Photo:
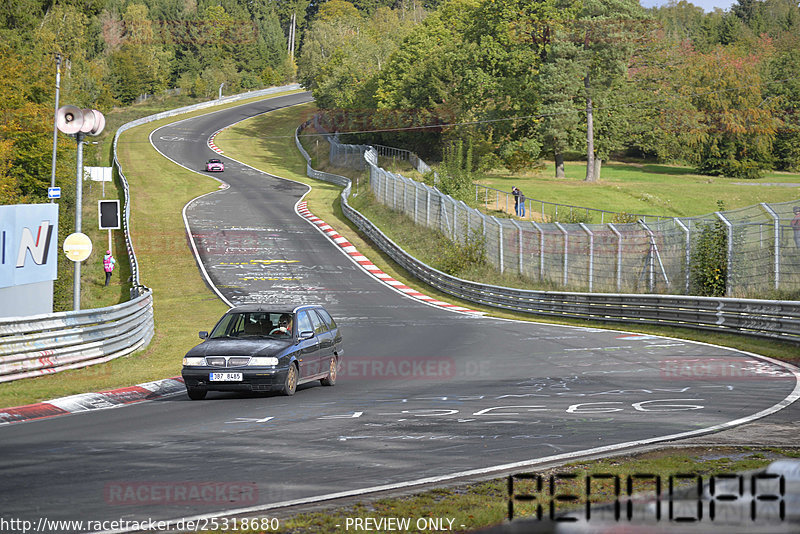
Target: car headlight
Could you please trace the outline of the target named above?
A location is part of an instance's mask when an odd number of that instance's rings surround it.
[[[183,366],[205,366],[205,359],[202,357],[183,357]]]
[[[252,357],[249,362],[247,366],[274,366],[278,365],[278,358],[274,357]]]

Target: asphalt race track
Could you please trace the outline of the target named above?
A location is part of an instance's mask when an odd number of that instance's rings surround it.
[[[405,297],[371,277],[294,210],[308,187],[255,171],[221,155],[227,170],[215,176],[231,186],[190,202],[184,213],[205,269],[216,288],[228,302],[324,303],[343,328],[346,349],[337,386],[302,385],[293,398],[210,392],[206,401],[191,401],[184,395],[125,407],[0,426],[0,502],[3,516],[25,519],[174,519],[265,505],[484,470],[551,457],[708,429],[771,409],[796,390],[797,377],[779,365],[736,351],[671,339],[604,330],[507,321],[447,311]],[[199,172],[212,153],[206,139],[221,127],[277,108],[310,100],[306,93],[260,101],[165,126],[152,133],[151,140],[166,157]],[[228,485],[210,497],[180,498],[206,483]],[[214,325],[194,323],[181,317],[189,330],[207,330]]]

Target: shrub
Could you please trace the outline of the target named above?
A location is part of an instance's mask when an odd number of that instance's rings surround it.
[[[444,272],[453,276],[456,276],[472,267],[486,264],[485,247],[485,237],[477,230],[473,230],[472,234],[468,235],[464,243],[450,241],[448,238],[442,238],[442,244],[441,253],[437,267]]]
[[[702,296],[724,296],[726,291],[727,269],[727,255],[728,235],[726,226],[721,220],[703,225],[692,252],[690,263],[690,277],[693,293]],[[723,210],[723,202],[718,200],[719,211]]]
[[[621,212],[619,213],[615,213],[612,219],[612,223],[619,224],[624,224],[635,223],[638,219],[636,215],[625,212]]]
[[[583,223],[585,224],[590,222],[590,216],[587,209],[569,209],[563,208],[551,218],[551,222],[571,223],[574,224]]]

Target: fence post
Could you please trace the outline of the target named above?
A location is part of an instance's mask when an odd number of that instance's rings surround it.
[[[403,183],[402,193],[403,197],[402,202],[402,209],[404,213],[407,213],[407,203],[406,199],[407,195],[407,181],[409,180],[401,175],[397,175],[400,176],[403,180],[402,179]]]
[[[554,222],[555,226],[563,233],[564,237],[563,265],[563,285],[567,287],[568,279],[568,239],[569,235],[567,230],[562,226],[560,222]],[[556,208],[557,211],[557,205]]]
[[[539,224],[532,220],[531,223],[537,230],[539,234],[539,276],[541,282],[544,278],[543,274],[544,268],[544,233],[543,229]]]
[[[593,234],[589,228],[583,223],[579,223],[582,229],[586,232],[589,237],[589,255],[588,278],[588,289],[591,293],[593,289],[593,277],[594,243]]]
[[[440,230],[446,235],[452,235],[452,230],[451,232],[449,218],[445,204],[445,197],[440,192],[439,196],[440,214]],[[444,224],[444,228],[442,228],[442,224]]]
[[[463,212],[465,217],[465,232],[463,238],[464,243],[468,243],[470,237],[471,227],[471,217],[470,217],[472,209],[463,201],[459,201],[462,207]]]
[[[397,179],[394,175],[393,173],[389,173],[392,177],[393,190],[392,207],[395,210],[397,210]]]
[[[622,235],[616,228],[613,223],[608,223],[608,226],[617,237],[617,243],[616,276],[616,288],[617,292],[621,292],[621,281],[622,259]]]
[[[762,202],[760,205],[773,219],[774,235],[774,283],[774,289],[779,290],[780,274],[780,219],[776,212],[768,205]]]
[[[726,225],[728,236],[727,251],[726,284],[726,296],[730,296],[732,292],[732,278],[733,256],[733,227],[730,221],[720,212],[715,212],[715,215]]]
[[[685,233],[685,293],[688,294],[690,289],[690,277],[691,241],[691,233],[689,228],[678,218],[673,219],[676,223]]]
[[[494,216],[491,217],[498,226],[498,239],[499,237],[498,245],[499,267],[501,275],[504,271],[504,259],[503,232],[503,228],[501,222]]]
[[[453,203],[453,232],[452,237],[454,241],[457,241],[458,211],[458,204],[455,200]]]
[[[518,230],[518,261],[519,273],[522,277],[523,271],[523,231],[521,225],[516,221],[512,219],[511,221]]]
[[[639,223],[648,234],[650,243],[650,249],[648,254],[649,264],[649,291],[654,293],[655,273],[655,261],[658,261],[666,284],[669,288],[670,283],[663,265],[661,261],[656,242],[654,233],[643,220],[639,220]]]
[[[430,228],[430,219],[431,199],[431,189],[428,187],[426,187],[426,227]]]
[[[415,181],[414,188],[414,214],[413,219],[415,223],[415,224],[419,224],[418,221],[418,205],[419,187],[417,183]]]

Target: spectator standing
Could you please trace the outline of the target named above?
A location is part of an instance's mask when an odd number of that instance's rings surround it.
[[[519,197],[520,193],[517,187],[516,186],[512,186],[512,194],[514,197],[514,206],[515,214],[519,215]]]
[[[525,205],[526,197],[518,187],[517,189],[517,196],[518,200],[517,211],[517,216],[525,218]]]
[[[793,211],[795,215],[791,223],[792,228],[794,233],[794,241],[797,248],[800,249],[800,206],[794,206]]]
[[[103,265],[105,273],[105,286],[108,286],[111,278],[112,273],[114,269],[116,261],[112,255],[110,250],[107,250],[106,254],[103,259]]]

